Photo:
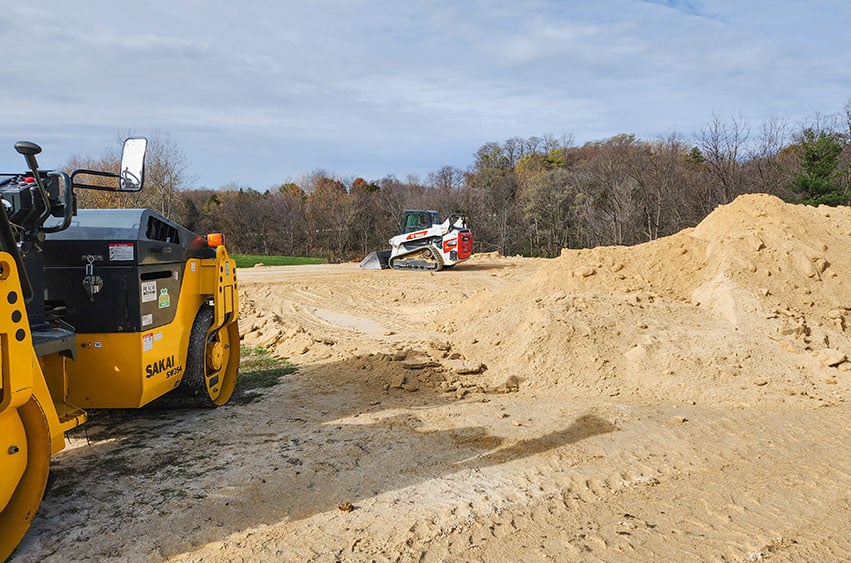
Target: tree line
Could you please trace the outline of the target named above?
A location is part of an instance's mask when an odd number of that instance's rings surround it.
[[[218,189],[192,189],[187,158],[168,134],[154,133],[150,138],[145,191],[133,194],[80,191],[79,207],[149,206],[196,232],[225,232],[230,252],[322,257],[336,262],[356,259],[373,250],[387,248],[387,239],[399,232],[402,209],[435,209],[443,216],[460,210],[467,214],[476,242],[475,250],[553,258],[564,248],[638,244],[696,225],[718,205],[729,203],[741,194],[758,192],[776,195],[787,201],[806,204],[851,205],[851,99],[840,114],[818,116],[794,130],[780,119],[753,126],[744,119],[715,117],[689,140],[676,132],[647,141],[628,133],[575,146],[570,137],[534,136],[487,143],[479,148],[466,170],[447,165],[421,178],[343,179],[321,170],[295,181],[261,191],[249,186],[226,185]],[[97,160],[74,157],[67,167],[117,169],[117,150]]]

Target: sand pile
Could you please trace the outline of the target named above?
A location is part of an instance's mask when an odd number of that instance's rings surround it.
[[[848,329],[851,311],[851,209],[795,206],[768,195],[748,195],[716,210],[697,227],[641,246],[566,250],[528,279],[494,292],[474,296],[457,310],[448,329],[455,349],[491,368],[484,375],[493,383],[514,376],[530,387],[556,386],[574,390],[576,396],[602,395],[620,399],[753,406],[779,403],[805,408],[844,401],[851,386],[851,347]]]

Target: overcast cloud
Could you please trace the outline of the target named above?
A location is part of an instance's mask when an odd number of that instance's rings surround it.
[[[44,0],[34,3],[4,1],[0,16],[1,70],[6,79],[0,94],[0,172],[23,170],[24,162],[11,147],[17,140],[31,140],[43,146],[42,166],[58,167],[73,154],[100,156],[124,131],[169,133],[187,156],[198,186],[218,187],[231,182],[261,190],[320,168],[343,177],[422,176],[444,165],[466,167],[481,144],[515,136],[571,134],[578,144],[627,132],[648,139],[674,130],[688,136],[706,125],[713,116],[742,116],[754,123],[780,116],[796,124],[818,113],[837,113],[851,97],[851,4],[844,1],[749,1],[601,0],[590,2],[468,0],[407,2],[383,0],[188,1]]]

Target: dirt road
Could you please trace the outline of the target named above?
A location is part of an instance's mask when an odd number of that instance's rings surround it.
[[[638,247],[567,251],[555,261],[481,255],[451,270],[435,273],[360,271],[354,264],[240,270],[245,345],[268,347],[300,368],[276,385],[213,411],[95,412],[85,434],[71,436],[72,448],[54,458],[54,484],[14,561],[209,561],[244,560],[299,561],[521,561],[570,560],[841,561],[851,553],[851,439],[849,315],[851,311],[851,212],[797,207],[754,195],[720,209],[696,229]]]

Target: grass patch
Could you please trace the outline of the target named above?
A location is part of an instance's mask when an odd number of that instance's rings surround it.
[[[325,262],[323,258],[280,256],[248,255],[242,254],[235,254],[230,256],[236,261],[237,268],[248,268],[260,263],[266,266],[280,266],[299,265],[320,264]]]
[[[273,356],[271,352],[261,347],[249,347],[243,346],[240,351],[241,357],[234,398],[239,404],[246,404],[256,398],[257,394],[249,391],[271,387],[277,385],[281,377],[296,372],[297,368],[285,360]]]

